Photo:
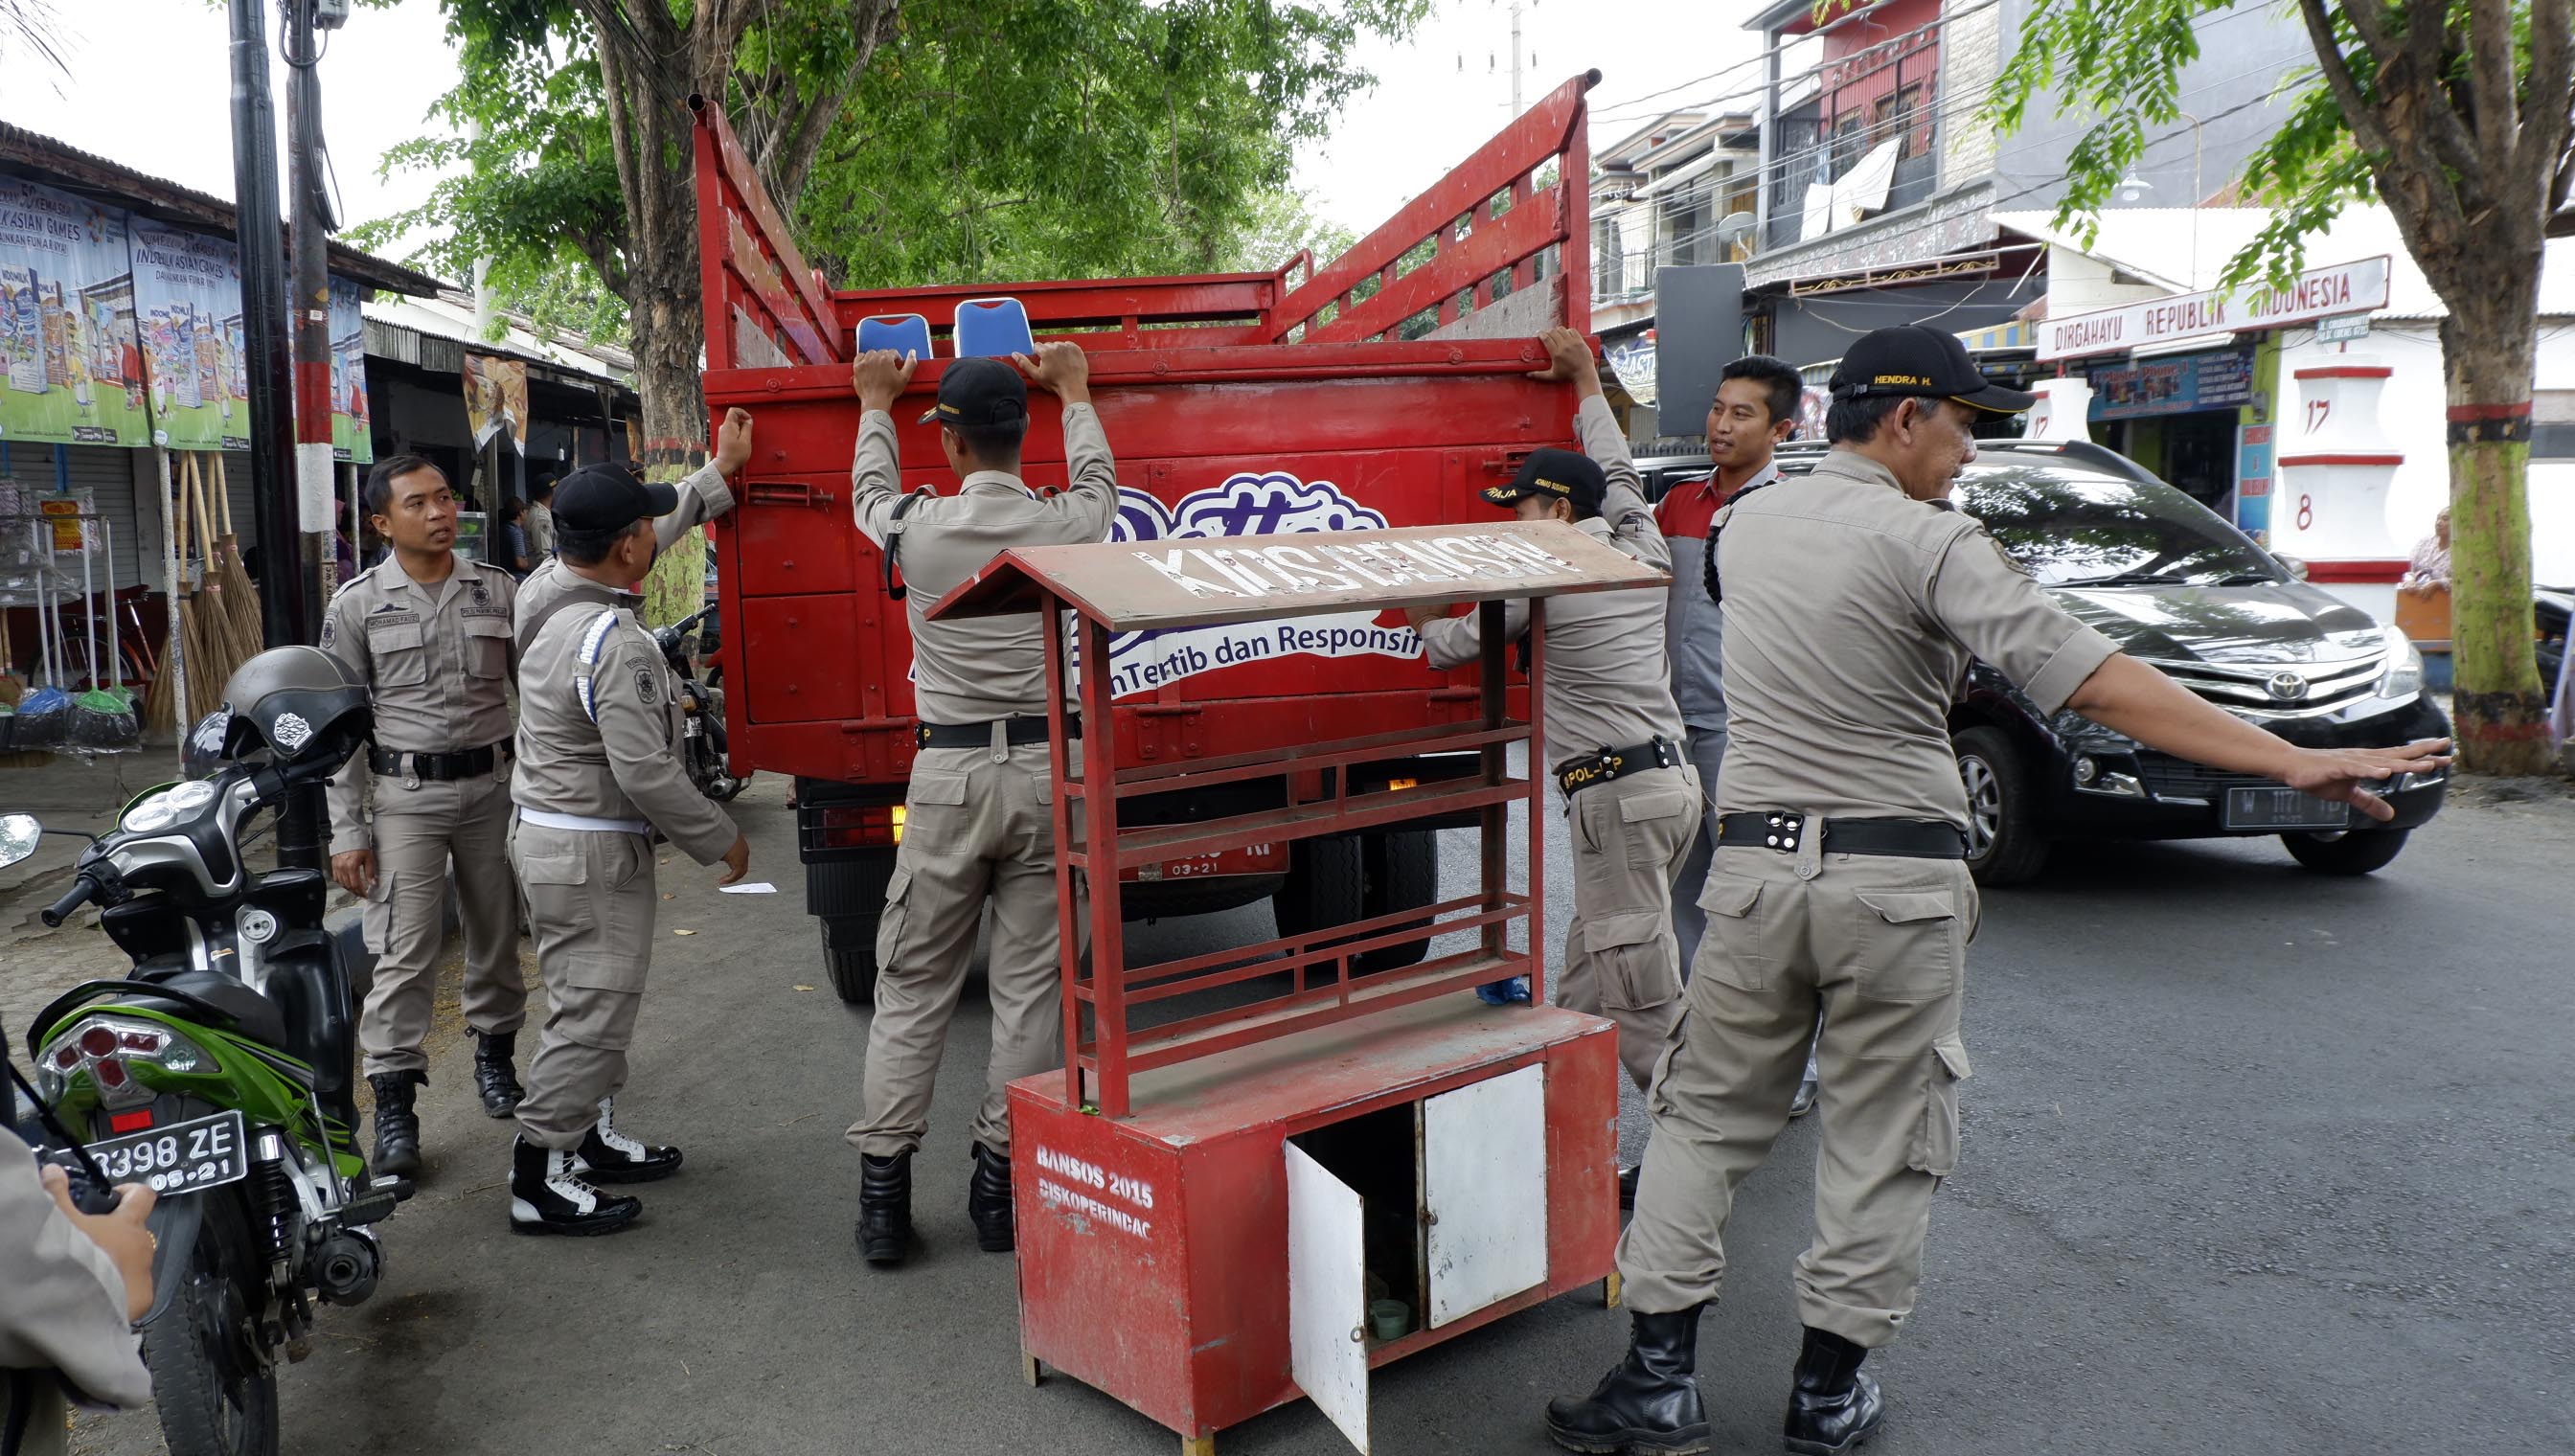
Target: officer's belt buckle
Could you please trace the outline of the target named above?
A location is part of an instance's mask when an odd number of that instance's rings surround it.
[[[1786,853],[1794,852],[1804,834],[1806,820],[1804,814],[1788,811],[1770,811],[1765,813],[1765,846]]]

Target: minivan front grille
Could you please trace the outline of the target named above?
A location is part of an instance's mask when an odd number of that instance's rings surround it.
[[[2152,797],[2160,801],[2219,803],[2227,790],[2237,788],[2281,788],[2287,785],[2260,776],[2216,768],[2151,750],[2140,751],[2137,756],[2139,781]]]
[[[2387,669],[2384,651],[2330,663],[2217,664],[2150,660],[2151,665],[2215,705],[2246,716],[2288,719],[2324,716],[2370,697]]]

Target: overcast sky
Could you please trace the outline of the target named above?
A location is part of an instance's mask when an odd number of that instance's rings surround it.
[[[0,119],[218,196],[232,196],[227,20],[223,8],[193,0],[54,0],[72,73],[67,81],[13,54],[0,57]],[[1510,53],[1509,0],[1434,0],[1433,15],[1410,42],[1366,46],[1360,61],[1379,83],[1347,109],[1331,137],[1298,157],[1295,185],[1312,192],[1318,213],[1363,234],[1460,160],[1509,119]],[[1522,103],[1530,104],[1577,71],[1597,67],[1595,146],[1623,137],[1654,109],[1695,100],[1737,77],[1684,85],[1741,62],[1757,48],[1740,26],[1752,0],[1533,0],[1521,16]],[[324,117],[347,222],[371,220],[419,203],[431,184],[422,174],[376,175],[385,148],[434,128],[428,109],[456,78],[437,0],[404,0],[390,9],[360,8],[323,60]],[[1635,99],[1677,85],[1674,93],[1638,104]]]

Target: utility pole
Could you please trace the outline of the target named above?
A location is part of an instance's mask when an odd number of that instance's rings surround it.
[[[281,0],[288,11],[282,47],[289,70],[288,106],[292,352],[295,383],[295,482],[301,525],[301,565],[311,602],[324,603],[325,563],[337,563],[331,547],[335,465],[333,442],[328,235],[334,224],[323,182],[316,0]]]
[[[286,264],[274,143],[275,119],[268,64],[268,26],[264,0],[230,0],[230,46],[237,239],[240,258],[256,537],[261,557],[261,598],[264,642],[270,648],[311,642],[313,616],[298,518],[302,513],[290,462],[294,459],[293,372],[289,350]],[[321,868],[325,858],[319,786],[295,792],[281,812],[277,846],[281,867]]]
[[[1520,28],[1521,6],[1520,0],[1512,0],[1509,9],[1512,64],[1510,99],[1511,114],[1515,118],[1521,113],[1522,101],[1521,93],[1522,77],[1521,33]]]

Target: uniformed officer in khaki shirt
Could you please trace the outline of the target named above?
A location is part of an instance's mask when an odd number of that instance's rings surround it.
[[[1710,913],[1679,1032],[1647,1099],[1653,1120],[1634,1215],[1618,1250],[1632,1326],[1628,1353],[1587,1398],[1549,1404],[1549,1433],[1572,1451],[1705,1452],[1710,1431],[1693,1378],[1696,1323],[1726,1271],[1722,1238],[1735,1190],[1780,1132],[1819,1006],[1822,1142],[1815,1178],[1815,1239],[1796,1267],[1797,1306],[1806,1329],[1783,1429],[1790,1453],[1842,1453],[1876,1432],[1884,1400],[1861,1360],[1896,1335],[1914,1304],[1932,1192],[1958,1163],[1958,1085],[1971,1070],[1960,1027],[1965,947],[1978,922],[1978,898],[1964,861],[1966,804],[1944,718],[1971,654],[2015,681],[2043,714],[2068,707],[2153,748],[2350,802],[2381,818],[2391,812],[2366,784],[2447,763],[2445,741],[2387,750],[2305,750],[2227,714],[2131,659],[2051,603],[1973,520],[1942,508],[1957,473],[1976,454],[1970,428],[1980,412],[2018,413],[2035,397],[1987,384],[1953,336],[1908,325],[1857,340],[1834,375],[1827,433],[1835,449],[1803,480],[1744,493],[1714,518],[1730,736],[1719,784],[1720,843],[1699,903]]]
[[[634,614],[639,588],[660,552],[654,523],[680,505],[671,487],[645,484],[620,465],[594,465],[571,474],[556,491],[557,560],[581,590],[603,589],[615,605],[579,604],[557,612],[536,632],[523,657],[518,766],[510,856],[525,894],[551,1008],[520,1105],[511,1176],[511,1226],[516,1232],[594,1234],[624,1228],[641,1212],[637,1199],[604,1195],[594,1184],[651,1181],[678,1171],[680,1150],[640,1142],[617,1129],[612,1099],[622,1086],[651,956],[657,903],[654,838],[657,833],[703,864],[724,863],[723,884],[744,875],[750,847],[729,816],[692,784],[679,757],[684,722],[665,659]],[[749,447],[747,418],[736,422],[745,456]]]
[[[672,551],[690,530],[730,512],[736,504],[728,480],[748,463],[752,449],[749,413],[735,407],[718,427],[714,450],[709,461],[679,484],[674,495],[675,507],[652,523],[656,554]],[[522,655],[549,619],[568,602],[615,606],[618,594],[566,566],[559,554],[539,549],[540,561],[518,588],[515,634]],[[562,529],[557,501],[550,504],[547,530],[550,547],[558,545]]]
[[[863,1080],[864,1111],[846,1135],[863,1156],[859,1245],[869,1263],[900,1264],[911,1246],[911,1159],[926,1134],[935,1074],[986,903],[992,906],[989,976],[992,1029],[987,1091],[976,1118],[968,1208],[982,1250],[1000,1253],[1014,1248],[1006,1085],[1059,1064],[1062,1053],[1059,910],[1055,876],[1044,626],[1033,614],[932,623],[926,610],[1009,548],[1105,542],[1119,506],[1115,465],[1089,395],[1087,355],[1072,342],[1052,342],[1013,365],[982,357],[947,363],[934,407],[919,423],[938,422],[950,467],[962,480],[956,495],[903,497],[893,410],[915,367],[883,350],[860,358],[853,376],[864,411],[853,465],[853,509],[860,532],[896,558],[907,585],[920,745],[911,768],[904,833],[877,938],[880,970]],[[1060,398],[1069,488],[1039,496],[1020,478],[1020,457],[1030,415],[1022,373]]]
[[[525,1017],[526,983],[519,957],[518,894],[505,863],[511,714],[507,693],[517,663],[510,633],[516,584],[506,571],[455,554],[456,500],[439,468],[417,455],[396,455],[373,467],[365,489],[373,526],[391,545],[390,555],[334,595],[319,642],[370,687],[374,705],[373,742],[345,766],[330,786],[334,880],[365,900],[365,943],[379,955],[360,1021],[360,1038],[375,1102],[374,1171],[411,1178],[422,1171],[415,1092],[428,1079],[423,1040],[430,1026],[451,861],[465,940],[463,1010],[476,1044],[474,1074],[485,1111],[496,1118],[510,1115],[523,1091],[514,1068],[516,1034]]]
[[[1560,597],[1546,607],[1543,730],[1550,769],[1565,797],[1571,843],[1574,909],[1567,936],[1559,1004],[1615,1021],[1622,1062],[1641,1090],[1681,1013],[1682,981],[1671,913],[1673,879],[1700,819],[1699,779],[1690,762],[1664,657],[1665,588]],[[1579,332],[1561,327],[1541,337],[1551,362],[1537,377],[1571,383],[1578,399],[1576,426],[1586,456],[1552,448],[1534,452],[1509,483],[1482,492],[1522,520],[1561,520],[1657,571],[1671,570],[1671,555],[1640,492],[1625,440],[1605,400],[1588,344]],[[1433,667],[1445,670],[1473,661],[1479,654],[1479,619],[1422,607],[1407,612]],[[1505,607],[1503,632],[1514,641],[1527,630],[1528,603],[1513,599]]]

